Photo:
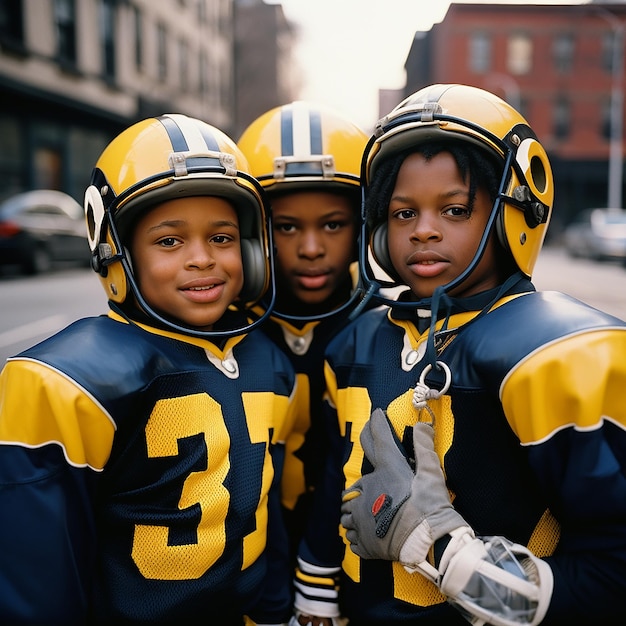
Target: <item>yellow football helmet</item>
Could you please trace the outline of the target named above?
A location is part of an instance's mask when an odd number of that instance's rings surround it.
[[[368,137],[359,127],[328,107],[304,101],[297,101],[272,109],[261,115],[247,127],[237,143],[250,163],[250,172],[269,193],[300,188],[309,189],[323,183],[325,190],[331,185],[344,190],[354,190],[356,195],[360,195],[360,171],[361,159]]]
[[[132,265],[126,246],[132,226],[144,211],[155,204],[181,197],[206,195],[222,197],[230,201],[236,209],[240,224],[244,285],[237,304],[244,308],[252,306],[273,286],[269,213],[263,191],[258,182],[248,173],[249,167],[246,159],[233,140],[216,128],[202,121],[179,114],[170,114],[137,122],[122,132],[104,149],[94,168],[89,186],[86,190],[84,204],[93,269],[99,273],[109,301],[123,312],[131,294],[149,316],[177,331],[200,336],[226,335],[242,331],[207,332],[181,327],[163,318],[144,301],[133,276]]]
[[[305,191],[326,191],[346,194],[354,208],[355,218],[361,218],[361,195],[360,172],[362,156],[368,137],[357,125],[329,107],[306,101],[296,101],[271,109],[254,120],[243,132],[238,142],[238,146],[249,161],[251,174],[260,182],[270,199],[279,193]],[[361,294],[357,288],[350,299],[342,306],[322,315],[304,316],[289,315],[274,309],[275,316],[294,321],[317,320],[338,314],[352,306]]]
[[[366,195],[368,185],[380,164],[389,157],[426,141],[455,139],[471,142],[483,148],[496,157],[503,167],[498,197],[495,202],[487,228],[495,228],[501,245],[509,252],[517,267],[527,278],[531,276],[545,237],[553,206],[554,184],[550,163],[545,150],[523,116],[503,100],[491,93],[475,87],[457,84],[438,84],[421,89],[401,102],[386,116],[379,121],[365,151],[362,166],[362,174]],[[371,251],[376,261],[391,276],[395,275],[390,265],[385,223],[373,228],[369,236]],[[482,254],[487,237],[483,237],[482,243],[470,267],[462,275],[467,276]]]

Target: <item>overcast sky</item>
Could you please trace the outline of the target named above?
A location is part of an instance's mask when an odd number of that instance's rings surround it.
[[[378,118],[378,89],[400,89],[405,83],[404,64],[416,31],[426,31],[443,19],[450,3],[445,0],[265,0],[269,4],[282,4],[286,17],[298,27],[300,38],[295,54],[300,68],[303,87],[300,96],[332,106],[350,117],[368,132]],[[536,0],[531,4],[579,4],[578,0]],[[512,1],[496,4],[526,4]]]

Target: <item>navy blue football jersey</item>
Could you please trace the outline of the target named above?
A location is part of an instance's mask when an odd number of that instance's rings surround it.
[[[241,624],[246,614],[259,623],[282,623],[290,617],[290,578],[278,490],[284,453],[282,444],[292,423],[295,377],[289,360],[260,331],[227,339],[224,345],[131,323],[113,314],[80,320],[44,342],[9,360],[0,376],[0,623],[72,624],[77,623],[216,623]]]
[[[281,499],[291,545],[294,555],[310,521],[310,511],[313,504],[313,495],[317,484],[321,479],[328,447],[328,442],[323,424],[323,399],[325,390],[324,367],[324,354],[329,343],[350,321],[354,306],[345,308],[319,320],[289,320],[273,314],[262,326],[262,331],[288,356],[295,370],[297,379],[297,394],[293,424],[285,443],[285,459],[283,477],[281,484]],[[365,310],[374,305],[365,305]]]
[[[550,564],[554,575],[554,590],[545,623],[614,623],[626,613],[626,558],[626,323],[558,293],[536,293],[528,282],[529,291],[504,297],[486,313],[459,310],[437,324],[433,348],[437,360],[447,364],[451,373],[450,387],[441,397],[428,401],[434,416],[435,442],[454,506],[479,536],[502,536],[523,545]],[[318,489],[317,536],[308,538],[300,553],[305,562],[320,567],[341,567],[340,606],[351,625],[394,624],[462,624],[467,623],[430,582],[419,573],[410,574],[396,562],[361,559],[351,552],[347,540],[334,554],[324,546],[333,546],[340,518],[341,492],[370,469],[358,436],[375,407],[384,409],[411,458],[412,425],[419,419],[432,420],[412,403],[416,384],[430,364],[424,383],[435,390],[443,387],[442,369],[428,362],[428,325],[420,330],[416,313],[376,310],[364,313],[332,341],[327,352],[328,428],[332,451],[325,484]]]

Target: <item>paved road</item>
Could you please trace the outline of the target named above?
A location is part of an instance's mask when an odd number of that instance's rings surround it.
[[[537,288],[543,290],[555,290],[567,293],[599,309],[626,320],[626,267],[612,263],[602,263],[579,259],[571,259],[562,249],[546,247],[541,252],[536,266],[533,281]]]
[[[6,358],[38,342],[61,329],[78,318],[100,314],[107,311],[106,296],[98,278],[92,270],[82,268],[64,270],[40,276],[26,277],[0,277],[0,367]]]

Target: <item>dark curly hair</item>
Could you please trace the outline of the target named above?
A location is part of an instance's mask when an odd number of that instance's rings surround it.
[[[478,187],[486,189],[493,203],[498,193],[503,166],[495,157],[491,157],[486,151],[471,143],[460,140],[450,140],[448,141],[437,141],[416,145],[395,154],[383,161],[377,169],[366,191],[365,202],[365,208],[367,224],[370,229],[387,220],[388,207],[400,167],[408,156],[415,153],[421,153],[427,161],[441,152],[447,152],[452,155],[464,180],[469,174],[469,201],[471,210]]]

